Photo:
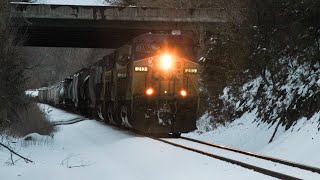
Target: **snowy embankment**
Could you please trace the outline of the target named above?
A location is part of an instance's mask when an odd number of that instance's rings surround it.
[[[225,126],[220,126],[216,129],[211,131],[205,132],[207,130],[207,126],[210,116],[205,115],[198,121],[198,130],[194,132],[184,135],[186,136],[202,140],[208,142],[219,144],[234,148],[266,155],[300,163],[307,164],[318,167],[320,163],[320,156],[318,152],[320,145],[320,134],[319,130],[320,112],[316,113],[311,119],[303,118],[299,119],[296,125],[292,126],[289,130],[285,131],[285,126],[279,126],[276,132],[276,134],[272,142],[268,143],[276,129],[277,123],[273,124],[273,125],[257,121],[256,112],[254,111],[250,113],[245,113],[242,117],[237,119],[233,122]]]
[[[27,163],[14,157],[15,165],[10,165],[10,154],[4,149],[0,149],[0,169],[1,179],[33,179],[40,180],[44,179],[48,180],[65,179],[105,179],[120,180],[124,179],[129,180],[161,180],[166,179],[170,180],[219,179],[273,179],[256,172],[246,169],[205,156],[191,152],[144,137],[138,136],[131,133],[108,126],[101,122],[90,120],[86,120],[70,125],[58,126],[58,130],[53,137],[42,136],[35,134],[30,134],[31,138],[18,139],[16,143],[8,143],[21,154],[34,161],[34,163]],[[67,121],[80,117],[45,105],[40,106],[47,114],[50,121]]]
[[[76,114],[68,113],[66,111],[59,109],[53,107],[48,105],[43,104],[39,104],[39,108],[48,115],[47,116],[48,120],[52,122],[56,122],[71,121],[75,119],[83,119],[85,118],[81,116]]]
[[[320,163],[320,154],[317,152],[320,147],[320,134],[319,130],[320,118],[320,114],[318,104],[320,92],[320,66],[319,62],[312,65],[307,61],[302,63],[295,59],[286,58],[279,60],[282,70],[272,75],[268,70],[264,78],[259,76],[244,83],[242,87],[234,86],[226,87],[221,98],[230,114],[230,108],[236,114],[242,114],[242,116],[231,121],[227,121],[225,126],[221,125],[217,127],[213,126],[215,118],[206,114],[197,122],[198,130],[186,135],[198,139],[239,149],[267,155],[318,167]]]

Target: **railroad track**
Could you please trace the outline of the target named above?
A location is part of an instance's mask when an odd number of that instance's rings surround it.
[[[185,137],[177,138],[162,138],[148,137],[155,140],[181,148],[197,153],[217,159],[237,165],[275,178],[282,179],[288,179],[292,180],[299,179],[315,179],[315,177],[320,178],[320,169],[316,167],[309,166],[301,164],[270,157],[248,152],[230,148],[215,144],[208,143],[201,141]]]
[[[55,126],[66,125],[74,124],[85,120],[89,120],[89,119],[82,117],[77,117],[79,118],[70,119],[72,120],[62,121],[55,121],[51,123]]]
[[[227,150],[254,157],[271,161],[298,168],[313,172],[320,174],[320,168],[306,165],[289,161],[281,159],[263,155],[258,154],[250,152],[248,152],[240,150],[227,147],[216,144],[209,143],[186,137],[181,137],[181,139],[182,139],[198,143],[214,147]]]

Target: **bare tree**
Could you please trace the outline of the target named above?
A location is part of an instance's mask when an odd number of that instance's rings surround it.
[[[18,51],[14,44],[16,43],[15,30],[12,25],[9,15],[8,1],[0,1],[0,43],[1,41],[0,48],[0,113],[1,111],[0,121],[2,125],[7,122],[7,115],[8,107],[12,106],[12,102],[15,97],[20,94],[23,84],[23,77],[25,62],[22,61]]]
[[[71,75],[82,68],[87,67],[93,64],[104,56],[112,52],[112,50],[104,49],[98,49],[76,48],[63,48],[41,47],[23,47],[22,49],[26,55],[26,60],[30,62],[32,67],[39,65],[31,70],[27,70],[27,74],[30,79],[27,85],[28,89],[38,88],[44,86],[52,85],[58,82]]]
[[[10,162],[11,160],[10,164],[13,165],[15,164],[17,160],[14,160],[13,156],[16,156],[22,159],[27,163],[33,163],[33,161],[21,155],[15,151],[10,146],[3,143],[2,140],[4,139],[2,135],[0,135],[1,139],[0,137],[0,147],[2,147],[9,151],[10,153]]]
[[[0,127],[6,127],[14,121],[14,117],[17,112],[19,107],[23,106],[26,102],[23,96],[27,79],[25,75],[26,71],[29,67],[27,62],[23,55],[22,51],[17,46],[22,42],[22,38],[18,38],[17,33],[17,27],[14,23],[10,17],[9,2],[7,1],[0,1],[0,66]]]

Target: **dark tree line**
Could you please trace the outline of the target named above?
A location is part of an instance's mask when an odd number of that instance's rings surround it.
[[[53,132],[54,128],[46,119],[44,115],[32,100],[26,97],[24,92],[26,89],[31,78],[29,77],[30,72],[33,72],[38,65],[32,58],[27,59],[27,53],[20,46],[23,41],[24,37],[18,36],[17,30],[20,26],[10,18],[10,14],[9,1],[2,1],[0,3],[0,136],[4,133],[16,136],[23,136],[29,133],[36,132],[42,134],[49,134]]]
[[[288,107],[284,106],[278,110],[279,114],[277,117],[271,117],[273,109],[271,108],[264,109],[266,104],[270,102],[270,99],[264,98],[260,98],[259,114],[262,119],[269,122],[275,122],[278,118],[289,127],[300,117],[305,116],[310,118],[315,112],[319,111],[320,103],[319,105],[320,96],[319,89],[316,84],[308,81],[312,77],[320,77],[319,71],[320,55],[320,1],[310,0],[269,0],[267,1],[255,1],[252,8],[254,15],[253,37],[251,47],[250,68],[254,74],[258,74],[263,78],[263,82],[261,86],[258,95],[263,95],[264,86],[271,87],[273,96],[278,97],[278,101],[284,100],[289,95],[281,87],[287,80],[290,70],[300,71],[299,66],[306,65],[305,72],[300,74],[296,81],[301,81],[303,86],[309,87],[307,95],[303,95],[297,92],[291,95],[293,99]]]
[[[20,99],[25,87],[26,78],[25,77],[25,72],[28,67],[28,65],[23,56],[21,52],[17,47],[16,44],[19,44],[20,40],[16,38],[16,31],[10,18],[10,12],[8,6],[8,1],[1,0],[0,3],[0,115],[0,126],[11,120],[10,119],[10,116],[16,108],[15,108],[17,103],[21,102]]]
[[[24,47],[20,49],[25,53],[27,61],[34,67],[31,71],[27,71],[28,78],[30,77],[27,85],[27,89],[33,89],[41,87],[48,86],[52,85],[58,82],[71,75],[82,68],[87,67],[93,64],[98,60],[111,51],[106,49],[96,49],[74,48],[63,48],[41,47]]]
[[[0,3],[0,147],[6,149],[10,152],[11,156],[12,163],[14,164],[13,155],[19,156],[27,162],[33,162],[28,159],[20,155],[14,151],[8,146],[6,142],[3,142],[3,132],[11,123],[14,117],[16,116],[19,107],[23,103],[21,102],[24,89],[25,81],[25,71],[27,67],[27,64],[22,57],[21,53],[15,45],[19,43],[16,37],[16,31],[10,18],[9,3],[7,0],[1,0]]]
[[[319,44],[320,28],[320,2],[312,0],[299,1],[297,0],[282,0],[278,1],[274,0],[270,0],[266,1],[256,1],[253,5],[254,26],[253,27],[252,54],[251,59],[259,59],[260,61],[256,61],[257,72],[264,76],[266,67],[271,71],[278,71],[272,69],[273,65],[276,61],[284,56],[291,57],[296,57],[302,61],[311,61],[312,64],[319,62],[319,56],[320,48]]]
[[[232,82],[231,89],[233,95],[237,97],[243,108],[239,109],[230,104],[221,108],[228,111],[229,116],[236,117],[246,111],[257,108],[258,115],[262,120],[270,123],[274,123],[278,120],[288,128],[297,120],[301,117],[306,117],[310,118],[314,113],[320,110],[320,94],[318,85],[311,79],[320,79],[319,67],[320,59],[320,2],[312,0],[299,1],[297,0],[271,0],[263,1],[256,0],[250,2],[248,14],[248,27],[243,30],[247,32],[248,38],[246,43],[248,47],[248,57],[244,67],[246,73],[239,74],[235,81]],[[262,78],[257,94],[253,94],[254,100],[254,106],[244,105],[248,99],[241,97],[243,93],[241,88],[246,82],[258,76]],[[288,81],[297,88],[289,91],[283,87]],[[297,87],[305,89],[305,93],[300,92]],[[220,119],[222,120],[226,116],[222,115]],[[293,79],[292,74],[298,76]]]

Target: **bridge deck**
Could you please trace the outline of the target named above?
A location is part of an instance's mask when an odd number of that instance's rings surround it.
[[[23,45],[36,46],[71,47],[93,47],[116,48],[123,44],[135,36],[148,32],[157,31],[169,31],[178,29],[184,32],[197,31],[202,28],[215,26],[217,24],[227,22],[226,13],[221,9],[182,9],[166,8],[144,7],[128,7],[106,6],[82,6],[60,5],[23,4],[11,3],[12,13],[12,17],[19,19],[20,32],[28,37]]]

